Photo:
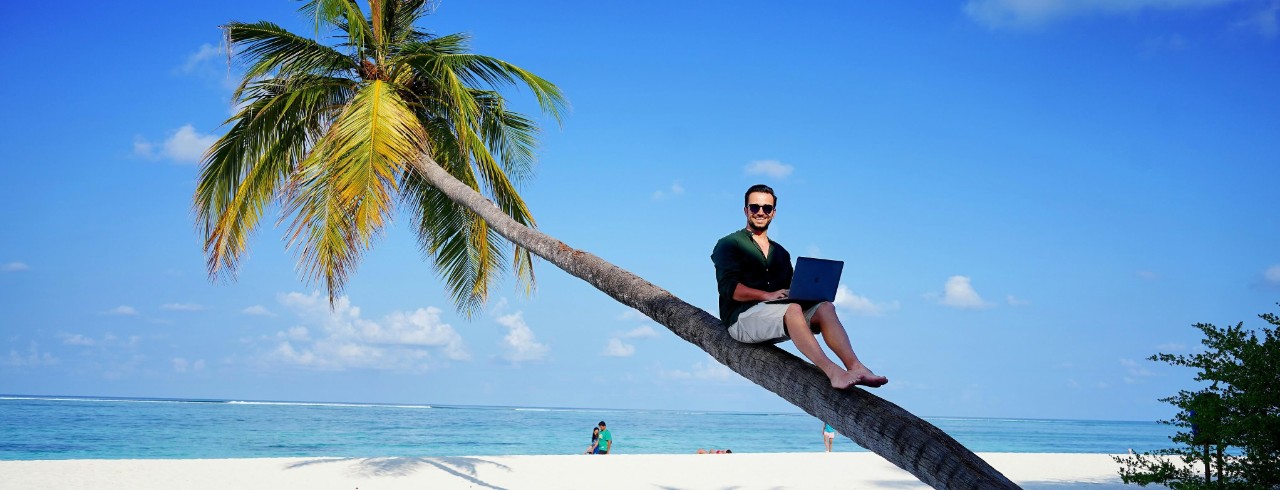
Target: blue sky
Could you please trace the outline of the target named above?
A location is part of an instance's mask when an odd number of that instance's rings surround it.
[[[818,1],[799,7],[770,2],[531,2],[444,1],[424,27],[435,33],[469,32],[475,50],[516,63],[560,85],[573,107],[562,127],[546,120],[537,175],[522,189],[543,231],[611,261],[711,312],[717,309],[710,249],[718,238],[742,225],[741,194],[751,183],[769,183],[781,197],[772,235],[793,253],[846,261],[838,307],[865,362],[893,381],[876,393],[920,415],[1152,420],[1172,414],[1158,399],[1191,386],[1191,373],[1143,360],[1154,352],[1191,353],[1199,347],[1195,322],[1256,325],[1280,298],[1280,214],[1274,192],[1280,176],[1280,47],[1277,0],[960,0],[928,3]],[[655,324],[546,263],[539,263],[537,293],[527,297],[506,280],[487,309],[468,321],[457,312],[405,227],[395,224],[368,255],[333,312],[316,285],[301,281],[277,227],[259,229],[236,281],[213,283],[207,277],[190,206],[200,153],[224,128],[232,81],[217,26],[231,20],[268,20],[308,33],[294,1],[89,3],[58,13],[19,2],[2,21],[5,103],[0,222],[0,393],[28,394],[771,411],[795,410]],[[512,92],[519,107],[534,110],[527,93]]]

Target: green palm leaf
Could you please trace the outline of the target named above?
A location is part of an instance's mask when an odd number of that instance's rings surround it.
[[[288,212],[295,216],[290,229],[290,244],[300,246],[300,260],[304,275],[312,279],[323,279],[331,294],[339,292],[363,251],[369,248],[374,237],[385,227],[393,211],[394,197],[398,191],[398,177],[404,172],[406,163],[421,153],[424,130],[415,116],[388,82],[374,81],[361,87],[316,146],[312,154],[302,162],[290,186]]]
[[[364,11],[355,0],[308,0],[299,9],[315,21],[316,34],[338,32],[343,40],[335,47],[292,33],[270,22],[228,23],[224,28],[234,54],[247,70],[233,97],[242,108],[227,123],[231,126],[207,154],[193,201],[211,276],[235,274],[251,233],[270,204],[281,203],[288,247],[297,254],[299,273],[306,279],[324,282],[332,300],[353,273],[360,258],[390,222],[398,207],[408,212],[421,245],[448,284],[458,309],[470,314],[488,299],[492,285],[510,266],[529,291],[533,285],[532,255],[496,234],[483,218],[443,197],[409,166],[425,153],[467,186],[488,196],[503,213],[520,223],[533,226],[533,216],[518,192],[518,184],[532,175],[538,126],[529,118],[507,110],[499,89],[521,86],[531,89],[545,113],[559,121],[567,104],[555,86],[505,61],[469,53],[466,35],[433,36],[415,27],[431,6],[426,0],[372,0]]]
[[[269,22],[247,23],[232,22],[224,26],[230,45],[244,47],[242,57],[256,61],[248,67],[243,80],[233,95],[233,99],[239,99],[248,85],[261,77],[278,72],[285,75],[310,74],[338,76],[345,72],[349,75],[354,74],[358,68],[351,58],[329,47],[291,33],[277,25]]]
[[[209,257],[209,272],[214,277],[221,273],[234,274],[248,236],[260,221],[261,213],[307,151],[309,142],[319,133],[330,113],[349,97],[351,85],[348,80],[320,77],[300,77],[290,80],[271,80],[254,83],[248,90],[247,104],[228,122],[234,122],[233,127],[210,148],[196,192],[195,203],[197,218],[206,239],[205,250]]]

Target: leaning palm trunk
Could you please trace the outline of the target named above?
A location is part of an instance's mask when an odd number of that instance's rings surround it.
[[[687,303],[665,290],[592,254],[572,248],[557,239],[512,220],[486,198],[453,177],[428,156],[423,154],[412,166],[423,178],[450,198],[480,216],[488,226],[504,237],[572,275],[584,280],[614,299],[643,313],[687,341],[695,344],[732,370],[834,427],[857,443],[912,474],[934,488],[957,489],[994,489],[1019,487],[972,452],[939,429],[896,405],[861,389],[835,390],[815,366],[775,346],[742,344],[732,339],[717,319],[707,312]]]

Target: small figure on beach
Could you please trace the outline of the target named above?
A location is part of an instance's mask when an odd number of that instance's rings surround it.
[[[706,449],[700,448],[697,450],[697,454],[731,454],[733,450],[727,449]]]
[[[825,449],[826,452],[832,452],[833,444],[835,437],[837,433],[834,427],[833,427],[828,423],[824,423],[823,434]]]
[[[612,438],[611,433],[607,428],[606,424],[603,420],[598,423],[598,437],[594,446],[594,454],[609,454],[612,444]]]
[[[784,247],[768,238],[767,231],[777,212],[777,197],[771,187],[761,184],[749,188],[745,194],[743,211],[747,219],[746,227],[721,238],[716,244],[711,257],[715,266],[721,319],[733,339],[746,343],[770,343],[790,339],[802,353],[826,375],[834,388],[846,389],[858,384],[873,388],[887,384],[888,378],[875,374],[860,361],[854,352],[847,333],[830,302],[806,303],[765,303],[788,297],[793,271],[790,255]],[[830,360],[817,341],[816,333],[821,334],[826,343],[843,363],[843,367]]]
[[[600,430],[598,426],[593,426],[591,440],[590,444],[588,448],[584,454],[593,454],[597,446]]]

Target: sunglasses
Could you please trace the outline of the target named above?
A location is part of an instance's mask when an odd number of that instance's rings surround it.
[[[755,204],[749,204],[747,207],[751,214],[755,214],[762,211],[766,214],[772,214],[776,206],[767,204],[763,205]]]

